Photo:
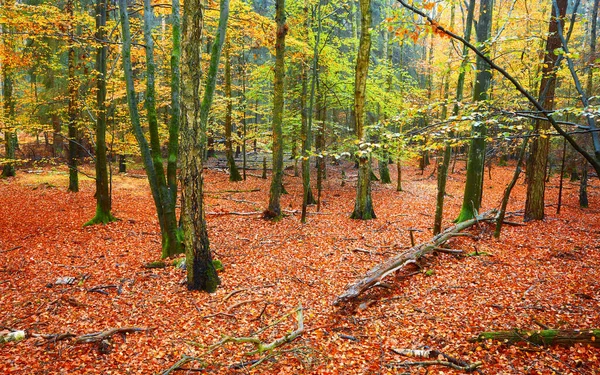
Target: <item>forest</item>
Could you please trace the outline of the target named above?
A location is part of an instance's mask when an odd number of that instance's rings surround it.
[[[600,135],[597,126],[600,116],[599,0],[0,0],[0,372],[10,374],[600,374]]]

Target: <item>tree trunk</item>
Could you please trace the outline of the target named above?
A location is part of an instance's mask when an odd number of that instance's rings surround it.
[[[545,195],[545,185],[549,146],[549,137],[544,134],[550,130],[550,124],[546,121],[536,121],[534,132],[541,135],[533,139],[530,151],[527,173],[527,192],[524,217],[524,221],[537,220],[542,220],[544,217]],[[542,104],[545,110],[553,110],[556,84],[556,71],[555,67],[558,57],[554,52],[562,45],[558,33],[558,29],[563,27],[563,22],[559,22],[555,16],[557,10],[553,4],[542,70],[542,78],[539,90],[539,100]],[[558,0],[558,11],[563,18],[566,14],[567,0]]]
[[[107,61],[107,45],[101,44],[97,49],[96,61],[97,81],[97,105],[98,109],[96,121],[96,161],[95,165],[96,175],[96,212],[94,217],[84,225],[91,225],[99,223],[105,224],[116,220],[111,213],[111,198],[109,190],[109,180],[107,162],[106,131],[107,127],[107,112],[106,99],[107,89],[106,85]],[[107,9],[106,0],[97,0],[96,5],[96,40],[101,41],[106,40],[106,33],[105,29],[107,18]]]
[[[570,346],[576,344],[586,344],[597,347],[600,345],[600,329],[570,330],[546,329],[548,330],[530,330],[532,331],[514,329],[510,331],[502,331],[484,332],[469,341],[473,342],[491,340],[500,341],[509,345],[514,343],[523,342],[541,346],[558,345]]]
[[[3,85],[2,89],[4,110],[7,116],[7,123],[3,129],[5,141],[5,158],[9,160],[15,159],[15,155],[17,143],[15,125],[15,104],[13,96],[13,87],[14,81],[12,72],[12,68],[8,64],[4,63],[3,68]],[[8,161],[3,167],[1,176],[3,178],[16,176],[14,164]]]
[[[461,211],[456,221],[461,222],[475,217],[480,208],[482,197],[485,150],[486,148],[486,127],[483,121],[476,120],[473,124],[471,133],[472,139],[470,144],[467,165],[467,173],[463,201]],[[475,80],[473,101],[485,101],[488,97],[488,91],[491,80],[491,72],[490,67],[484,59],[477,57],[477,72]],[[480,4],[480,9],[479,20],[476,31],[477,37],[477,42],[481,45],[490,38],[492,21],[493,0],[482,0]],[[490,51],[485,51],[486,55]]]
[[[372,203],[371,190],[371,171],[369,159],[371,155],[364,145],[366,141],[364,128],[366,87],[368,74],[369,60],[371,44],[371,36],[370,32],[371,24],[371,0],[359,0],[361,19],[361,32],[355,74],[354,110],[355,114],[355,123],[356,135],[359,142],[359,148],[358,155],[359,166],[355,206],[351,218],[366,220],[376,218]]]
[[[302,108],[301,115],[302,162],[303,200],[301,222],[306,223],[306,213],[308,204],[316,204],[310,185],[310,156],[312,136],[312,129],[313,109],[316,83],[318,76],[318,60],[321,29],[321,2],[317,2],[317,19],[318,25],[313,52],[313,57],[311,67],[311,84],[308,108],[306,107],[307,87],[308,75],[305,65],[302,66],[302,85],[301,104]],[[308,7],[305,8],[306,26],[306,34],[309,35],[308,28]]]
[[[212,261],[206,224],[203,196],[203,157],[207,146],[206,142],[205,131],[201,123],[201,111],[206,102],[210,108],[212,96],[209,84],[214,85],[220,52],[220,48],[213,49],[213,56],[211,56],[211,69],[215,69],[211,79],[207,79],[207,88],[204,94],[204,100],[201,107],[200,100],[201,58],[201,45],[203,21],[202,5],[200,0],[185,0],[184,5],[182,28],[182,53],[181,76],[182,101],[181,114],[181,164],[182,211],[181,216],[183,227],[184,246],[186,251],[187,279],[187,285],[189,290],[203,290],[209,292],[214,292],[220,282]],[[219,29],[217,37],[223,39],[225,35],[225,27],[228,16],[228,0],[222,0],[221,5],[221,16],[219,22]]]
[[[283,141],[282,128],[284,104],[284,90],[285,68],[284,58],[285,54],[285,38],[287,33],[287,29],[285,13],[285,0],[276,0],[275,4],[276,10],[276,45],[275,43],[276,55],[274,73],[274,84],[273,115],[272,126],[273,148],[273,166],[268,208],[266,212],[266,217],[275,219],[279,219],[281,215],[280,197],[282,193],[283,165]]]
[[[177,236],[178,226],[175,208],[175,202],[172,198],[177,196],[170,192],[165,173],[161,149],[161,144],[158,129],[158,121],[156,107],[155,77],[156,65],[154,59],[154,41],[152,35],[152,28],[154,15],[150,0],[144,0],[144,25],[143,29],[146,48],[146,82],[145,105],[148,124],[148,130],[150,138],[150,149],[160,203],[162,207],[163,221],[163,227],[161,231],[162,239],[162,258],[170,257],[183,252],[180,241]]]
[[[170,202],[176,205],[178,188],[177,169],[178,161],[181,112],[181,61],[181,27],[180,0],[172,0],[172,7],[171,17],[172,27],[172,39],[173,47],[171,53],[170,69],[171,71],[171,109],[169,127],[168,155],[167,172],[167,182],[170,195]]]
[[[434,235],[440,233],[442,226],[444,202],[446,193],[446,188],[447,178],[452,148],[447,142],[444,147],[442,162],[438,164],[437,189],[436,208],[433,231]],[[467,24],[465,30],[465,39],[470,40],[472,20],[473,16],[474,0],[471,0],[468,11]],[[463,88],[458,86],[464,86],[464,69],[459,72],[459,82],[457,86],[457,92],[456,98],[457,104],[462,98],[462,94]],[[450,65],[446,74],[444,90],[445,101],[448,102],[449,94]],[[451,12],[450,26],[454,28],[455,12],[455,5],[452,3]],[[447,103],[445,103],[442,109],[442,119],[446,119],[447,113]],[[467,51],[463,50],[463,60],[461,66],[466,60]],[[453,51],[453,46],[449,46],[449,59]],[[462,74],[462,84],[460,81],[460,74]],[[456,104],[455,108],[458,113],[458,107]],[[453,133],[451,132],[448,137],[452,137]],[[456,116],[457,112],[452,114]]]
[[[150,27],[150,20],[152,16],[151,9],[149,2],[145,2],[145,7],[150,10],[145,11],[145,25],[144,29],[148,70],[146,100],[145,104],[148,111],[148,118],[152,147],[152,152],[142,129],[137,104],[137,96],[134,85],[131,58],[131,37],[127,7],[127,0],[119,0],[119,10],[123,35],[122,57],[127,93],[127,99],[133,131],[141,151],[143,164],[146,172],[161,228],[163,257],[176,254],[182,250],[177,239],[177,222],[175,216],[174,202],[168,202],[171,195],[166,184],[165,176],[160,153],[160,143],[157,139],[157,126],[156,113],[153,109],[154,103],[154,63],[152,57],[152,50],[153,44]]]
[[[588,199],[587,188],[588,184],[588,180],[587,163],[583,161],[582,166],[582,173],[580,182],[579,197],[579,203],[581,208],[587,208],[589,204]]]
[[[56,113],[52,113],[51,115],[52,129],[53,127],[52,138],[52,151],[54,157],[61,157],[63,150],[63,138],[61,132],[62,131],[61,122],[59,117]],[[6,66],[5,69],[6,71]]]
[[[69,182],[68,191],[75,192],[79,191],[78,173],[77,164],[78,151],[77,132],[77,105],[78,83],[75,74],[75,48],[72,42],[70,42],[68,53],[68,93],[69,97],[68,106],[68,125],[69,147],[68,159],[69,173]],[[73,0],[69,0],[66,5],[66,12],[69,16],[70,20],[69,29],[69,34],[72,39],[74,38],[73,30],[74,14],[73,15],[74,7]]]
[[[321,208],[321,201],[323,185],[323,181],[325,178],[325,163],[326,157],[323,153],[325,148],[325,133],[326,117],[325,96],[319,88],[319,81],[317,80],[318,101],[317,114],[318,125],[316,134],[315,145],[317,156],[316,160],[317,180],[316,184],[317,192],[317,212],[319,212]]]
[[[232,132],[233,128],[232,119],[232,107],[231,84],[231,71],[230,46],[228,41],[225,50],[225,84],[224,91],[227,102],[225,119],[226,157],[228,166],[230,171],[229,176],[229,181],[234,182],[241,181],[242,178],[236,166],[233,151]]]
[[[399,254],[394,256],[372,268],[364,277],[346,287],[345,291],[337,297],[333,304],[337,305],[354,299],[367,290],[382,282],[385,277],[409,264],[414,264],[420,258],[429,253],[436,251],[446,242],[460,232],[482,221],[490,221],[494,219],[495,211],[491,210],[472,219],[464,221],[452,227],[448,228],[443,232],[433,237],[430,241],[413,247]]]
[[[517,161],[517,165],[515,171],[511,180],[505,189],[503,197],[501,204],[501,208],[498,214],[494,236],[495,238],[499,238],[501,231],[506,211],[507,206],[510,196],[511,192],[515,185],[520,175],[521,171],[521,165],[523,161],[529,138],[530,133],[529,131],[524,139],[519,152],[519,156]]]

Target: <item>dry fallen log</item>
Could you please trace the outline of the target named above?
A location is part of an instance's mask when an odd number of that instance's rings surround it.
[[[480,215],[473,219],[465,221],[447,229],[441,233],[435,236],[428,242],[414,246],[406,251],[392,257],[368,271],[365,277],[350,285],[346,289],[346,291],[336,298],[333,304],[338,305],[343,302],[349,301],[357,297],[364,292],[382,282],[385,277],[409,264],[414,263],[420,258],[427,254],[435,251],[453,237],[461,235],[460,232],[482,221],[490,221],[494,220],[495,210],[491,210]]]
[[[508,344],[512,344],[520,342],[524,342],[542,346],[558,345],[569,346],[578,343],[587,344],[598,347],[600,346],[600,329],[574,330],[560,330],[556,329],[534,330],[520,330],[516,329],[509,331],[502,331],[484,332],[468,341],[475,342],[489,340],[494,340],[501,341]]]
[[[109,339],[116,334],[122,334],[146,331],[153,329],[151,328],[124,327],[120,328],[114,328],[103,331],[77,336],[74,334],[68,332],[59,334],[39,334],[33,333],[29,336],[43,339],[46,342],[56,342],[73,338],[75,338],[73,342],[75,345],[80,344],[95,343],[101,354],[107,354],[110,350]],[[40,345],[44,343],[43,341],[36,345]]]

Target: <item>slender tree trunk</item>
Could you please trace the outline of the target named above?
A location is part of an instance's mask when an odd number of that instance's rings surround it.
[[[473,123],[471,133],[472,139],[470,144],[467,165],[467,175],[463,201],[461,211],[456,221],[461,222],[475,217],[479,211],[482,197],[483,183],[484,163],[486,144],[485,140],[486,134],[486,127],[483,121],[478,120]],[[474,101],[485,101],[488,97],[488,91],[491,80],[491,72],[490,67],[484,59],[477,57],[477,71],[474,88]],[[493,4],[493,0],[482,0],[480,4],[479,20],[476,31],[477,35],[477,41],[481,46],[490,37],[491,31]]]
[[[11,64],[7,61],[1,61],[2,75],[2,79],[3,83],[2,88],[3,103],[5,119],[5,123],[3,128],[5,148],[5,159],[11,160],[15,159],[17,140],[15,125],[15,104],[13,96],[13,91],[14,79]],[[15,168],[13,162],[7,162],[3,167],[1,177],[3,178],[16,176]],[[13,42],[10,35],[2,35],[7,48],[13,49]],[[14,7],[14,1],[0,1],[0,5],[10,7]]]
[[[590,46],[589,51],[590,55],[587,70],[586,94],[588,98],[594,95],[593,90],[593,80],[594,66],[596,58],[597,34],[597,24],[600,0],[594,0],[591,17],[590,38]]]
[[[276,0],[275,4],[276,8],[276,56],[274,72],[274,102],[272,127],[273,135],[273,167],[268,208],[266,212],[266,217],[270,218],[279,219],[281,216],[280,197],[282,193],[283,165],[283,141],[282,128],[284,104],[284,90],[285,68],[284,60],[285,50],[285,38],[287,33],[287,29],[285,13],[285,0]]]
[[[319,212],[321,208],[321,200],[323,183],[325,172],[325,156],[323,153],[325,146],[325,129],[326,117],[325,96],[321,90],[319,90],[319,82],[317,78],[317,91],[319,92],[318,96],[317,117],[318,122],[315,143],[316,152],[318,156],[316,160],[317,179],[316,183],[317,193],[317,212]]]
[[[361,17],[361,32],[356,66],[355,77],[354,109],[355,113],[355,126],[357,138],[360,143],[358,152],[359,170],[355,206],[351,218],[366,220],[376,218],[372,203],[371,192],[371,181],[370,179],[371,171],[369,159],[370,154],[364,145],[366,141],[364,128],[365,112],[364,108],[365,104],[366,89],[371,43],[371,36],[370,32],[371,24],[371,0],[359,0]]]
[[[177,195],[170,193],[165,172],[161,150],[161,144],[158,131],[158,120],[156,108],[155,74],[156,70],[156,65],[154,59],[154,42],[152,36],[152,28],[154,16],[151,4],[151,0],[144,0],[144,39],[146,47],[146,72],[147,76],[146,83],[145,105],[150,139],[150,149],[163,216],[162,245],[162,257],[166,258],[183,252],[180,242],[177,235],[178,226],[175,208],[175,202],[172,198]]]
[[[142,129],[137,104],[137,96],[134,85],[131,57],[131,37],[127,7],[127,0],[119,0],[119,10],[122,28],[123,38],[122,54],[128,104],[133,131],[141,151],[143,164],[145,168],[156,209],[162,236],[162,251],[163,257],[176,254],[178,250],[170,250],[175,247],[180,249],[179,243],[176,239],[177,222],[175,218],[174,206],[167,203],[170,196],[166,183],[160,150],[160,144],[157,139],[157,126],[156,113],[153,109],[154,103],[154,94],[153,90],[154,80],[154,65],[152,57],[153,42],[150,33],[150,20],[152,16],[150,4],[144,4],[149,11],[145,12],[145,25],[144,29],[146,48],[148,71],[146,97],[147,114],[152,145],[152,152]],[[156,167],[161,168],[158,172]]]
[[[232,132],[233,128],[232,117],[232,107],[231,84],[231,70],[230,45],[228,41],[225,47],[225,83],[224,91],[227,102],[226,108],[225,125],[226,159],[230,171],[229,176],[229,181],[235,182],[243,180],[236,166],[233,151]]]
[[[178,186],[177,171],[179,147],[179,139],[181,115],[181,90],[180,86],[181,82],[181,27],[180,0],[173,0],[171,17],[172,27],[172,41],[173,47],[171,53],[170,69],[171,71],[171,109],[169,127],[168,158],[167,169],[167,182],[170,195],[170,203],[176,206]]]
[[[68,161],[69,171],[69,182],[68,191],[75,192],[79,191],[78,173],[77,164],[78,151],[77,132],[77,105],[78,83],[75,76],[76,54],[74,45],[71,43],[68,50],[68,93],[69,97],[68,106],[68,125],[69,147]],[[74,22],[74,7],[73,0],[68,0],[66,7],[66,11],[70,18],[70,23]],[[69,26],[69,35],[74,38],[72,23]]]
[[[312,128],[313,110],[316,82],[318,78],[318,61],[321,27],[321,1],[317,2],[317,18],[318,26],[313,53],[313,57],[311,67],[311,84],[308,108],[306,105],[308,73],[306,68],[303,64],[302,71],[302,88],[301,103],[302,109],[301,116],[302,161],[303,199],[301,222],[305,224],[306,220],[307,205],[316,203],[310,185],[310,156],[312,136]],[[306,33],[308,36],[308,14],[306,14]],[[305,12],[308,13],[308,6],[305,6]]]
[[[546,121],[536,121],[534,131],[541,135],[532,140],[528,164],[527,177],[527,192],[524,217],[524,221],[537,220],[542,220],[544,217],[545,195],[545,184],[548,159],[549,145],[549,137],[545,135],[550,129],[550,124]],[[558,56],[554,53],[562,44],[558,33],[558,29],[563,27],[564,22],[558,22],[556,15],[557,9],[553,7],[549,28],[542,70],[542,78],[539,90],[539,100],[545,109],[549,110],[553,109],[556,84],[556,71],[555,67]],[[566,16],[567,0],[559,0],[558,11],[562,17]]]
[[[585,160],[582,164],[582,172],[580,184],[579,195],[579,203],[581,208],[587,208],[589,204],[587,192],[588,180],[587,162],[586,164]]]
[[[97,49],[96,53],[97,89],[97,104],[98,110],[96,120],[96,162],[95,166],[96,174],[96,212],[94,217],[84,225],[91,225],[99,223],[105,224],[116,220],[111,213],[111,196],[109,190],[109,180],[107,162],[106,129],[107,129],[107,112],[106,99],[107,89],[106,84],[107,62],[107,48],[106,44],[101,44]],[[106,0],[96,0],[96,40],[102,41],[106,39],[106,33],[105,29],[107,18],[107,7]]]
[[[520,175],[521,171],[521,165],[523,161],[529,138],[530,132],[528,132],[522,143],[520,150],[516,168],[512,178],[505,190],[501,204],[501,208],[497,216],[496,221],[496,225],[494,235],[495,238],[499,238],[503,224],[507,207],[511,192],[515,185]]]
[[[243,173],[243,180],[246,181],[247,157],[246,147],[247,135],[247,127],[246,108],[247,104],[246,91],[246,60],[244,52],[242,50],[242,63],[240,67],[241,71],[242,83],[242,100],[241,104],[243,133],[242,136],[242,147],[243,167],[242,165]]]

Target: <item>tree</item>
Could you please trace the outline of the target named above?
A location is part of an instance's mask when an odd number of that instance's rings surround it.
[[[372,203],[371,192],[371,171],[369,159],[370,153],[366,144],[364,124],[365,116],[365,101],[371,42],[371,36],[370,32],[371,24],[371,0],[359,0],[361,19],[360,25],[361,31],[355,73],[355,87],[354,98],[355,126],[357,139],[359,143],[358,159],[359,163],[359,168],[355,206],[351,218],[366,220],[376,218]]]
[[[273,166],[268,208],[266,212],[266,217],[277,219],[281,217],[280,197],[282,193],[283,163],[283,137],[282,128],[284,104],[285,54],[285,39],[288,29],[286,24],[285,7],[285,0],[276,0],[275,4],[276,10],[276,39],[275,50],[276,54],[274,71],[273,98],[273,115],[272,126],[273,148]]]
[[[524,217],[524,221],[539,220],[544,218],[546,172],[548,159],[549,143],[550,139],[546,134],[550,128],[550,124],[546,121],[536,121],[534,131],[540,135],[534,138],[531,145],[527,171],[527,193]],[[563,24],[561,20],[566,14],[567,0],[559,0],[557,9],[553,4],[542,68],[542,76],[539,89],[539,99],[545,110],[552,110],[554,106],[556,85],[556,65],[558,57],[556,50],[562,45],[559,33],[559,27],[562,33]],[[555,17],[558,11],[561,17]]]
[[[68,0],[66,6],[66,12],[69,16],[70,20],[69,25],[69,35],[71,39],[68,51],[68,92],[69,96],[68,107],[68,129],[69,145],[68,149],[69,179],[69,183],[68,190],[72,192],[78,192],[79,188],[77,162],[78,153],[77,128],[77,107],[78,81],[75,75],[75,57],[76,53],[74,43],[74,29],[73,25],[74,15],[74,7],[73,0]]]
[[[4,117],[5,125],[3,129],[4,134],[5,152],[6,150],[5,158],[9,160],[14,159],[17,146],[17,136],[15,128],[15,102],[13,96],[14,85],[13,68],[7,61],[2,61],[2,71],[3,85],[2,90]],[[8,177],[12,177],[16,175],[14,164],[9,161],[3,167],[1,176],[4,178]],[[13,43],[9,35],[4,35],[6,45],[10,52],[13,48]],[[14,1],[0,1],[1,6],[14,7]]]
[[[441,232],[443,215],[444,200],[446,192],[446,186],[448,170],[451,156],[451,146],[447,143],[445,144],[442,160],[438,167],[437,194],[433,233],[438,234]],[[468,50],[466,46],[463,46],[462,57],[456,89],[456,101],[453,107],[452,115],[457,116],[459,112],[459,104],[463,99],[465,72],[468,61]],[[474,16],[475,0],[470,0],[467,10],[467,14],[464,35],[465,41],[470,41]],[[451,22],[450,26],[453,27],[454,17],[454,5],[452,5],[451,16]],[[447,107],[446,103],[443,108],[443,113],[442,117],[444,120]],[[447,86],[445,92],[448,93]],[[448,77],[446,82],[450,81]],[[451,137],[453,133],[448,134]]]
[[[210,64],[207,76],[202,104],[200,104],[201,50],[200,51],[203,20],[201,0],[186,0],[184,4],[182,35],[182,59],[181,70],[182,88],[181,147],[182,175],[181,179],[182,195],[182,217],[184,244],[186,252],[187,278],[187,287],[191,290],[202,290],[213,293],[220,283],[218,276],[212,261],[206,223],[203,196],[203,156],[207,145],[205,133],[208,115],[213,99],[220,56],[225,36],[229,11],[229,0],[222,0],[220,4],[220,14],[218,30],[212,47]]]
[[[109,184],[107,162],[106,131],[107,125],[106,87],[107,59],[106,33],[105,29],[107,17],[107,7],[106,0],[96,0],[96,37],[99,44],[96,51],[97,89],[97,111],[95,135],[96,135],[96,161],[95,165],[96,175],[96,212],[94,217],[84,225],[90,225],[100,223],[104,224],[116,220],[111,213],[111,197],[109,191]]]
[[[470,143],[467,165],[467,175],[463,201],[461,210],[456,221],[460,222],[471,219],[476,216],[480,208],[483,190],[484,161],[486,146],[486,122],[479,117],[472,125],[471,135],[472,139]],[[483,50],[485,54],[489,54],[489,49],[484,47],[484,43],[490,38],[492,21],[493,4],[493,0],[482,0],[480,4],[479,15],[479,19],[476,30],[477,38],[478,43]],[[474,101],[484,101],[488,99],[488,91],[491,81],[491,72],[489,64],[483,59],[478,56],[477,61],[477,72],[474,85],[473,97]]]
[[[226,157],[228,166],[230,171],[229,180],[233,182],[241,181],[242,178],[235,163],[233,152],[233,147],[232,132],[233,128],[232,119],[232,108],[231,81],[232,80],[231,73],[231,62],[230,51],[231,47],[228,41],[225,50],[225,87],[224,89],[227,102],[226,106],[225,127]]]
[[[142,155],[142,161],[145,168],[160,224],[162,241],[162,256],[165,258],[182,252],[180,241],[177,234],[178,228],[175,211],[175,203],[171,198],[176,196],[170,192],[166,180],[158,135],[158,126],[155,105],[155,91],[154,87],[155,67],[153,52],[154,43],[151,31],[153,13],[149,0],[144,0],[144,36],[146,48],[146,59],[147,73],[145,102],[151,148],[142,130],[137,104],[137,96],[134,85],[133,72],[131,60],[131,35],[126,0],[119,0],[119,10],[122,28],[123,38],[122,55],[127,94],[127,99],[133,131]]]

